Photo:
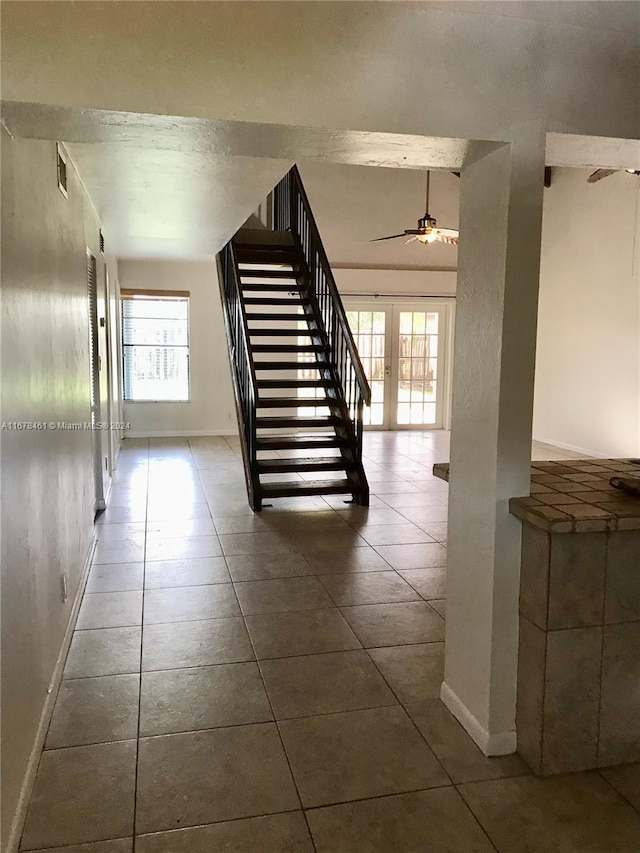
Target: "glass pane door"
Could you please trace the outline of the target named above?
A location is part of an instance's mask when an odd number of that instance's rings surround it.
[[[440,377],[442,365],[444,334],[444,310],[408,305],[395,305],[394,310],[394,340],[397,350],[397,358],[393,358],[394,374],[391,428],[440,428],[442,424],[441,383]]]
[[[363,412],[365,426],[372,429],[410,429],[441,428],[444,420],[445,382],[444,360],[446,349],[447,305],[424,301],[418,302],[346,302],[346,313],[364,370],[372,389],[372,405]]]
[[[371,406],[364,409],[363,418],[365,426],[380,429],[389,429],[388,407],[386,403],[389,395],[389,381],[391,373],[389,347],[390,341],[387,332],[390,328],[391,307],[387,306],[358,304],[360,305],[347,305],[347,317],[366,376],[371,386],[372,398]]]

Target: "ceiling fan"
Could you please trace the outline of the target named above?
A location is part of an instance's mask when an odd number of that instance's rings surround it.
[[[621,170],[607,169],[596,169],[587,179],[587,183],[594,183],[600,180],[618,172]],[[635,175],[640,175],[640,170],[626,169],[625,171]]]
[[[457,245],[459,241],[459,231],[454,229],[444,228],[438,228],[436,219],[429,214],[430,171],[426,172],[426,211],[424,216],[418,220],[418,225],[417,229],[406,229],[402,232],[397,234],[374,239],[369,242],[376,242],[408,236],[410,238],[404,242],[407,244],[416,241],[423,243],[432,243],[437,241],[452,245]]]

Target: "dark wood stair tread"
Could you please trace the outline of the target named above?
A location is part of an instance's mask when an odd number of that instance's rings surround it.
[[[307,329],[294,329],[288,328],[280,329],[250,328],[249,331],[250,336],[269,336],[274,338],[281,337],[308,337],[313,333]],[[319,332],[312,332],[317,336]]]
[[[258,451],[288,450],[299,449],[323,449],[344,448],[348,446],[348,441],[341,437],[333,435],[321,434],[313,435],[271,436],[261,436],[257,438],[256,446]]]
[[[284,313],[256,312],[246,312],[247,321],[294,321],[298,322],[303,321],[308,318],[305,314],[297,312]]]
[[[254,246],[246,249],[244,245],[242,247],[238,246],[235,250],[238,264],[284,264],[293,265],[296,259],[296,251],[291,247],[271,247],[273,246],[258,247]]]
[[[249,252],[295,252],[296,248],[293,242],[288,242],[280,238],[280,243],[272,238],[273,231],[270,240],[259,241],[257,240],[242,240],[234,239],[233,244],[237,256]]]
[[[263,241],[238,239],[237,237],[233,240],[236,253],[247,251],[259,250],[269,252],[294,251],[295,247],[293,242],[271,242],[267,240]],[[282,236],[278,239],[282,240]]]
[[[269,498],[295,496],[308,496],[330,494],[357,493],[359,489],[357,483],[346,478],[337,480],[301,481],[295,481],[279,483],[275,482],[260,485],[262,499]]]
[[[332,457],[299,457],[280,459],[259,460],[257,464],[259,473],[279,473],[317,471],[346,470],[352,470],[356,464],[337,455]]]

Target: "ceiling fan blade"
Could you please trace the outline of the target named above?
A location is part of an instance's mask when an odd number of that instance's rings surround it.
[[[459,241],[459,237],[451,237],[445,234],[439,234],[436,239],[441,242],[451,245],[458,245]]]
[[[587,183],[594,183],[615,173],[619,170],[605,169],[598,169],[591,174],[587,179]]]
[[[376,242],[393,239],[405,236],[405,232],[404,232],[397,234],[379,238],[376,238],[369,241],[370,242]]]

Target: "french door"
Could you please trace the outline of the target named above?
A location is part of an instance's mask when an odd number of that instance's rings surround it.
[[[414,302],[383,303],[379,301],[373,302],[345,302],[347,315],[365,373],[372,388],[372,404],[364,412],[365,426],[374,429],[437,429],[443,426],[446,390],[445,371],[447,316],[448,306],[440,303],[436,305]]]

